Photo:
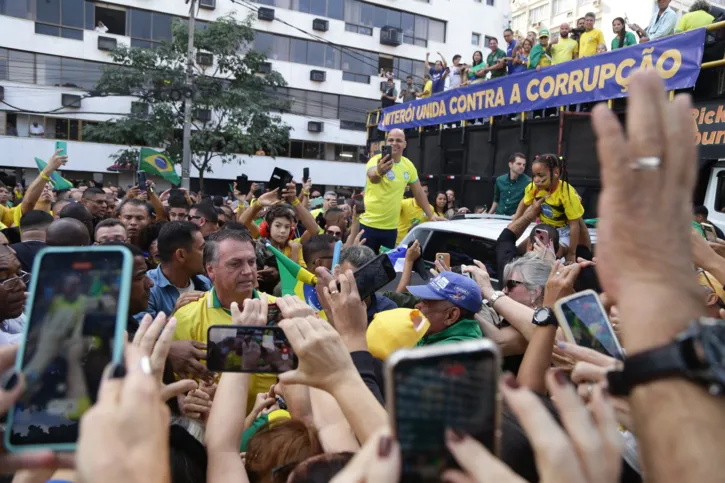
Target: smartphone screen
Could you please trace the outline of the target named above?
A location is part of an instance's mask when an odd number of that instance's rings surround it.
[[[56,151],[60,150],[62,151],[57,154],[60,156],[67,156],[67,142],[65,141],[56,141],[55,146]]]
[[[392,146],[390,145],[383,145],[381,149],[381,159],[386,157],[387,156],[391,156],[392,154]]]
[[[297,368],[297,358],[282,329],[278,327],[255,327],[218,325],[209,327],[207,342],[207,368],[212,372],[281,373]]]
[[[307,167],[303,168],[303,183],[305,183],[308,181],[309,177],[309,169],[310,168]]]
[[[708,241],[715,242],[717,239],[717,234],[712,224],[706,223],[702,223],[701,225],[705,235],[705,237]]]
[[[402,466],[401,483],[438,482],[442,473],[448,468],[460,468],[447,449],[445,442],[445,432],[447,428],[461,429],[475,438],[495,454],[497,415],[497,376],[499,368],[493,351],[484,350],[476,352],[455,353],[416,359],[402,359],[393,368],[394,432],[401,446]]]
[[[535,232],[535,237],[541,241],[544,245],[548,247],[550,239],[549,233],[546,230],[542,229],[536,229]]]
[[[133,258],[128,250],[120,248],[110,250],[102,249],[65,250],[42,253],[33,270],[34,283],[24,343],[21,349],[21,369],[26,378],[26,391],[9,414],[6,440],[10,446],[45,446],[72,445],[77,441],[80,418],[95,402],[104,369],[112,360],[120,362],[128,313],[128,302]]]
[[[360,297],[364,300],[372,295],[397,277],[393,266],[386,254],[380,254],[368,264],[364,265],[354,272],[354,276]]]
[[[607,315],[596,294],[592,291],[585,291],[567,300],[562,301],[559,306],[559,314],[564,316],[565,332],[568,331],[570,336],[577,345],[591,349],[620,360],[624,360],[624,353],[612,328]]]
[[[248,194],[249,190],[249,183],[247,175],[242,175],[237,177],[236,180],[237,185],[237,189],[241,194],[246,195]]]
[[[140,172],[137,172],[137,183],[141,192],[145,192],[146,190],[146,173],[142,171],[138,171]]]

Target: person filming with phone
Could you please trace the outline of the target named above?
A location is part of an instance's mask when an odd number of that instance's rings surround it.
[[[403,200],[406,186],[410,186],[417,204],[421,207],[428,218],[433,221],[442,221],[446,219],[434,215],[430,208],[430,204],[422,187],[415,166],[403,153],[407,145],[405,134],[402,129],[393,129],[387,135],[386,144],[381,153],[372,157],[366,165],[367,173],[364,202],[366,210],[360,218],[360,229],[365,231],[366,244],[376,253],[383,247],[390,249],[395,247],[401,204]]]

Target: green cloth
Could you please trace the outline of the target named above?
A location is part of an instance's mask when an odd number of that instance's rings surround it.
[[[638,44],[637,40],[633,32],[626,32],[624,42],[622,48]],[[619,37],[615,37],[611,43],[611,50],[615,50],[619,48]]]
[[[180,183],[181,179],[176,172],[174,166],[169,157],[161,152],[145,147],[140,149],[139,158],[139,171],[143,171],[149,174],[159,176],[177,187]]]
[[[548,63],[542,62],[542,56],[547,56],[545,48],[540,44],[536,44],[531,50],[530,52],[528,68],[530,70],[536,70],[537,66],[541,63],[543,68],[545,66],[551,65],[551,62]]]
[[[402,293],[390,291],[384,291],[380,293],[391,300],[400,308],[414,309],[416,305],[420,302],[420,299],[409,293],[408,292]]]
[[[481,80],[485,78],[485,76],[479,77],[476,76],[476,72],[486,67],[485,63],[481,62],[481,63],[474,66],[469,70],[469,79],[470,81]]]
[[[253,436],[268,424],[268,413],[259,417],[254,421],[250,427],[246,429],[243,433],[242,439],[240,447],[240,452],[246,452],[248,443],[252,436]]]
[[[705,237],[705,235],[704,231],[701,226],[700,223],[693,221],[692,223],[692,227],[703,237]]]
[[[426,346],[436,344],[457,342],[462,341],[479,339],[484,338],[477,320],[465,319],[457,322],[439,333],[426,335],[418,342],[417,346]]]
[[[487,57],[487,66],[492,67],[497,64],[499,60],[506,57],[506,52],[499,48],[495,52],[491,52]],[[491,78],[496,78],[504,76],[507,74],[506,65],[505,64],[503,69],[489,71],[491,72]]]
[[[519,175],[516,180],[511,180],[509,172],[497,178],[495,184],[493,201],[498,203],[495,214],[500,215],[512,216],[516,213],[519,203],[523,199],[526,188],[531,181],[530,177],[524,174]]]

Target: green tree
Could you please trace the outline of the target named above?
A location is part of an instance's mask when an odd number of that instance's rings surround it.
[[[192,95],[194,110],[191,141],[192,163],[199,171],[202,188],[204,174],[211,172],[211,161],[217,157],[224,163],[243,162],[242,155],[253,154],[260,146],[271,156],[277,155],[288,142],[289,128],[274,111],[279,112],[289,109],[289,102],[275,91],[287,83],[279,73],[259,74],[260,66],[266,60],[264,55],[251,49],[255,34],[250,16],[243,21],[228,16],[196,28],[194,42],[196,53],[213,54],[213,66],[204,66],[194,63],[193,88],[190,93],[184,80],[187,61],[188,26],[185,21],[175,21],[172,28],[173,40],[151,48],[138,48],[121,45],[110,54],[115,64],[105,67],[95,90],[101,95],[135,96],[148,105],[148,112],[132,112],[127,116],[85,127],[84,138],[91,141],[127,145],[115,155],[117,161],[138,156],[138,150],[132,146],[146,146],[164,149],[174,163],[181,163],[184,114],[184,95]],[[200,120],[200,109],[212,112],[211,120]]]

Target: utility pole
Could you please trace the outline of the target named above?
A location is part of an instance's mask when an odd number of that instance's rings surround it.
[[[181,185],[185,189],[190,190],[190,177],[191,155],[190,139],[191,133],[192,107],[192,96],[190,95],[185,97],[184,104],[183,151]],[[195,9],[197,0],[190,0],[190,5],[188,27],[188,42],[187,55],[186,78],[186,84],[189,89],[193,88],[194,43],[195,25]]]

